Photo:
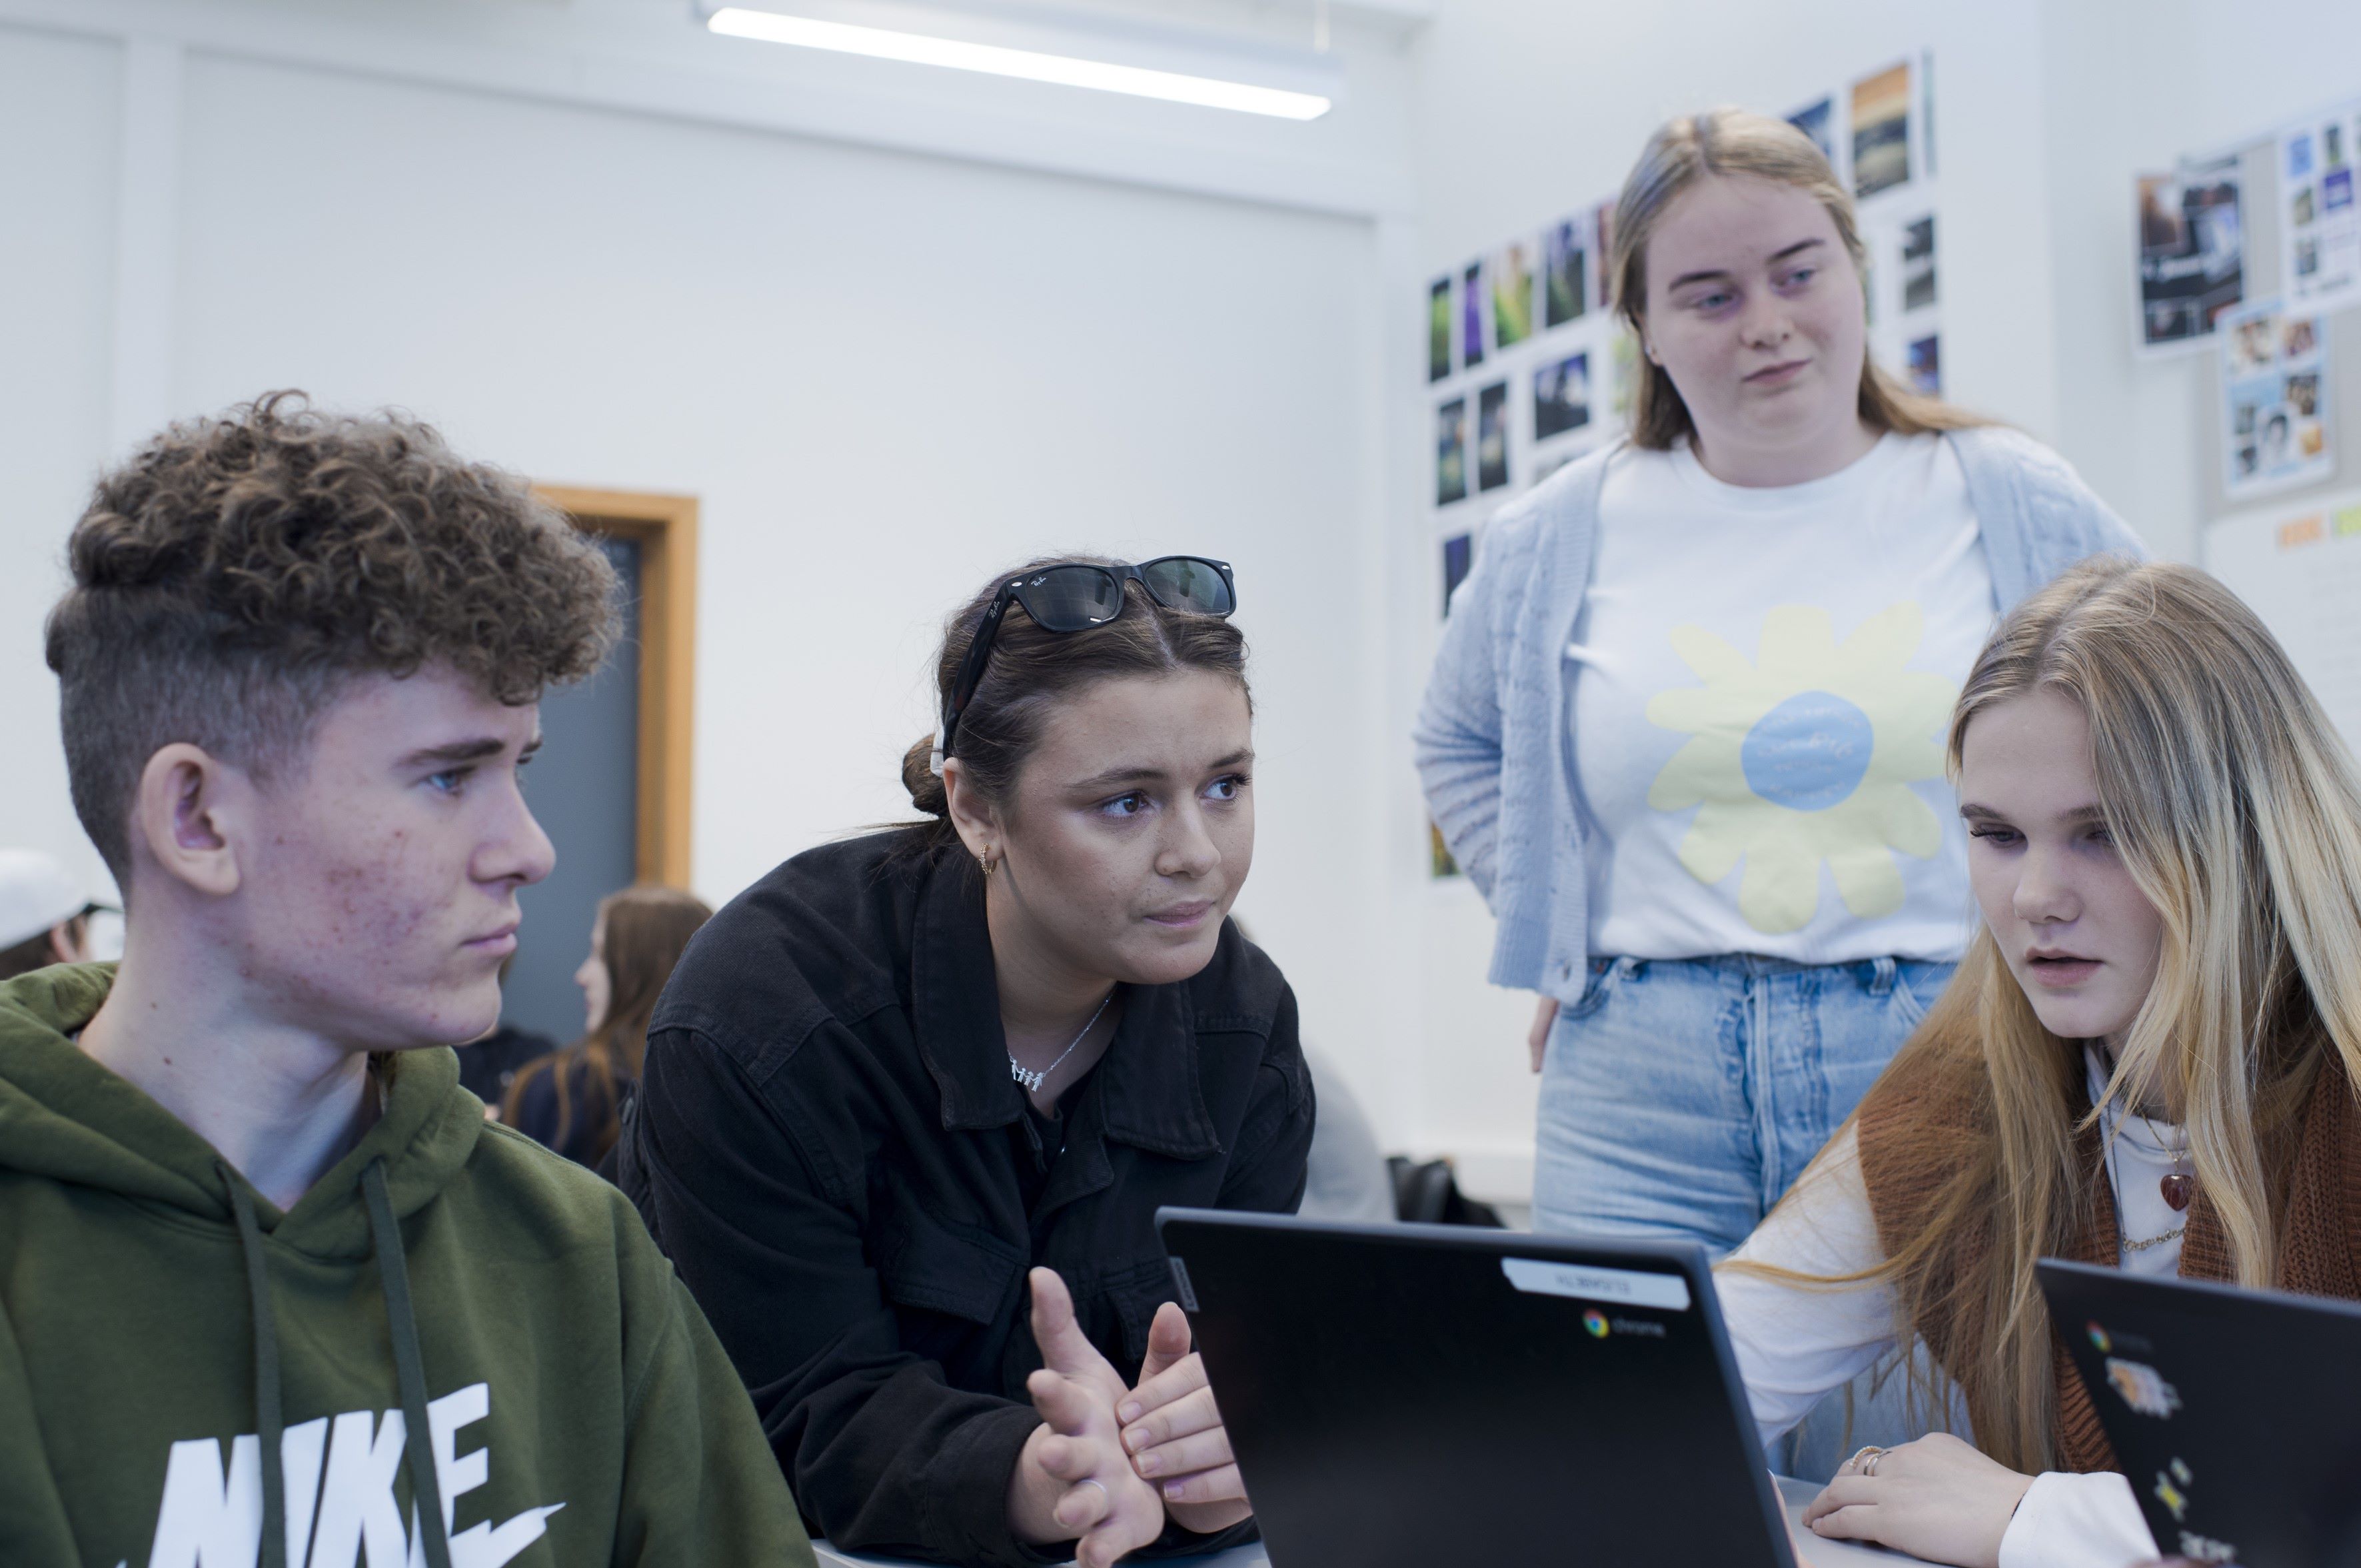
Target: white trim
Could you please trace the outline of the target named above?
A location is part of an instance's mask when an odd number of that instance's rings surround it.
[[[225,0],[0,0],[0,23],[127,41],[140,37],[203,54],[785,134],[1355,217],[1408,214],[1414,206],[1414,184],[1406,165],[1287,150],[1307,127],[1277,121],[1250,146],[1109,125],[1048,91],[1038,113],[962,105],[942,92],[939,73],[914,70],[906,92],[840,85],[829,73],[778,63],[803,51],[754,49],[705,32],[684,5],[677,18],[593,17],[529,6],[440,11],[433,38],[348,5],[335,12]]]

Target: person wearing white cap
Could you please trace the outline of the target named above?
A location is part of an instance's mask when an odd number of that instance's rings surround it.
[[[93,957],[86,917],[93,910],[107,906],[92,900],[85,890],[55,858],[35,850],[0,850],[0,981],[55,964],[83,962]]]

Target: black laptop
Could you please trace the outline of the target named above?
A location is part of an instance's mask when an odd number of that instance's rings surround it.
[[[1275,1568],[1511,1568],[1564,1563],[1699,1564],[1701,1568],[1795,1568],[1784,1516],[1744,1400],[1701,1246],[1558,1237],[1435,1226],[1345,1226],[1266,1216],[1165,1208],[1159,1228]]]
[[[2256,1568],[2349,1568],[2361,1563],[2361,1308],[2346,1302],[2127,1274],[2110,1268],[2044,1259],[2037,1267],[2052,1314],[2162,1553]]]

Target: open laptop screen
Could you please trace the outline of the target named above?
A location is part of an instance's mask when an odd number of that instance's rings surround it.
[[[1679,1244],[1585,1241],[1426,1226],[1349,1227],[1259,1216],[1164,1210],[1159,1224],[1273,1561],[1286,1568],[1431,1568],[1435,1563],[1693,1563],[1741,1568],[1792,1563],[1781,1514],[1719,1318],[1703,1249]]]

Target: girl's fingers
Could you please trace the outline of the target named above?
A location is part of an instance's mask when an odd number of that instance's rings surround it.
[[[1805,1508],[1802,1519],[1806,1526],[1813,1526],[1822,1517],[1845,1508],[1870,1504],[1874,1500],[1875,1484],[1871,1478],[1856,1475],[1840,1475],[1829,1483]]]
[[[1061,1528],[1073,1530],[1078,1535],[1087,1532],[1112,1510],[1112,1499],[1104,1484],[1093,1479],[1084,1478],[1078,1481],[1070,1488],[1052,1511],[1052,1517]]]
[[[1148,1384],[1190,1355],[1191,1344],[1191,1336],[1186,1315],[1177,1302],[1168,1301],[1159,1306],[1152,1320],[1147,1351],[1140,1375],[1141,1386]]]
[[[1153,1377],[1147,1378],[1116,1405],[1118,1417],[1127,1423],[1208,1387],[1208,1382],[1201,1355],[1191,1353]]]
[[[1164,1481],[1159,1484],[1160,1494],[1167,1504],[1196,1504],[1248,1500],[1240,1473],[1235,1464],[1227,1464],[1174,1480]]]
[[[1874,1524],[1874,1508],[1864,1505],[1855,1505],[1838,1508],[1807,1522],[1810,1528],[1821,1538],[1856,1540],[1876,1542],[1882,1541]]]
[[[1123,1441],[1127,1451],[1137,1453],[1173,1440],[1222,1427],[1222,1420],[1210,1389],[1202,1388],[1170,1404],[1155,1408],[1123,1430]]]
[[[1059,1437],[1071,1439],[1085,1435],[1097,1421],[1104,1421],[1103,1407],[1095,1405],[1086,1389],[1057,1373],[1045,1369],[1034,1372],[1027,1379],[1027,1389],[1038,1414]]]
[[[1133,1453],[1133,1467],[1139,1475],[1151,1480],[1184,1476],[1232,1464],[1234,1457],[1225,1429],[1216,1426],[1213,1430],[1170,1441]]]

